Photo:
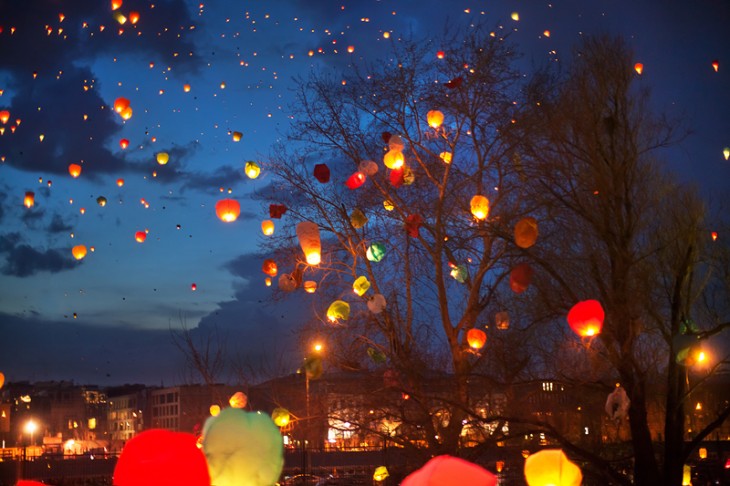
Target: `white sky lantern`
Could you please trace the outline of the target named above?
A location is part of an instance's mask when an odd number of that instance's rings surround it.
[[[296,231],[300,244],[305,255],[306,260],[309,265],[318,265],[321,261],[321,247],[319,231],[317,224],[309,221],[298,223]]]

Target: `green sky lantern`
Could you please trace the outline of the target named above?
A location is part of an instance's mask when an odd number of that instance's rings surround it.
[[[376,242],[371,244],[371,246],[367,248],[366,255],[367,259],[374,262],[379,262],[384,258],[386,250],[385,245],[381,243]]]

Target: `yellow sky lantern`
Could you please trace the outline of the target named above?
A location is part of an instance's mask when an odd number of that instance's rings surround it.
[[[478,220],[483,220],[487,218],[489,211],[489,200],[485,196],[481,195],[475,195],[471,200],[470,204],[471,210],[472,215]]]
[[[160,165],[166,165],[169,161],[169,154],[166,152],[158,152],[156,156],[157,163]]]
[[[86,255],[87,253],[87,249],[85,245],[77,245],[72,248],[72,255],[73,255],[75,259],[79,260],[83,259]]]
[[[726,161],[730,159],[730,147],[725,147],[723,150],[723,155]]]
[[[26,191],[28,192],[25,192],[24,201],[24,206],[27,208],[31,208],[34,204],[35,196],[34,192],[30,191]]]
[[[385,480],[385,479],[389,477],[389,473],[386,467],[384,466],[378,466],[375,470],[373,474],[373,480],[376,481],[380,482]]]
[[[288,410],[282,407],[278,407],[273,410],[272,415],[272,419],[278,427],[284,427],[289,424],[290,420],[290,414]]]
[[[436,129],[438,128],[443,124],[444,116],[442,112],[438,110],[432,110],[427,113],[427,121],[430,127]]]
[[[529,455],[525,461],[524,470],[525,478],[529,486],[579,486],[582,481],[582,474],[580,468],[568,459],[561,449],[544,449],[536,453]]]
[[[349,318],[350,310],[350,305],[346,302],[341,300],[337,300],[332,302],[327,311],[327,317],[330,323],[336,323],[342,320],[346,320]]]
[[[364,295],[370,287],[371,284],[365,276],[360,276],[354,281],[353,286],[353,291],[359,296]]]
[[[209,407],[209,412],[212,417],[215,417],[219,415],[221,410],[221,408],[219,405],[215,404],[214,404]]]
[[[296,232],[302,249],[305,255],[306,260],[309,265],[318,265],[321,261],[321,245],[320,241],[319,228],[315,222],[305,221],[299,223],[296,228]]]
[[[404,166],[404,158],[403,153],[399,150],[389,150],[384,156],[384,164],[387,168],[392,169],[398,169]]]
[[[248,161],[245,165],[244,171],[250,179],[256,179],[259,175],[261,170],[259,165],[253,161]]]
[[[390,211],[394,210],[394,204],[389,200],[384,200],[383,203],[384,208],[386,211]]]
[[[240,142],[242,138],[243,135],[242,132],[238,131],[234,131],[233,133],[232,131],[232,140],[235,142]]]

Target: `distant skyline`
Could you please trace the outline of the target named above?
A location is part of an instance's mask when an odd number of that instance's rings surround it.
[[[443,30],[445,23],[481,22],[509,35],[522,55],[518,66],[527,76],[535,66],[566,60],[582,35],[606,33],[624,36],[644,67],[638,84],[651,89],[654,108],[680,120],[691,135],[661,155],[681,180],[698,185],[708,198],[728,197],[730,166],[721,153],[730,143],[730,3],[722,1],[485,1],[307,1],[245,2],[125,1],[116,13],[108,2],[42,1],[0,3],[0,110],[10,112],[0,139],[0,367],[8,381],[68,380],[105,385],[129,383],[174,384],[187,380],[183,356],[173,343],[171,332],[185,325],[197,339],[215,327],[229,352],[250,363],[267,361],[272,369],[294,371],[302,356],[295,331],[314,314],[304,294],[282,303],[271,302],[260,265],[265,253],[259,223],[268,216],[263,199],[273,182],[265,170],[253,181],[242,172],[246,160],[264,160],[271,147],[297,126],[290,113],[293,79],[315,70],[346,72],[354,62],[376,62],[388,55],[388,44],[404,37],[424,38]],[[215,202],[226,195],[242,202],[242,213],[237,222],[226,225],[215,217]],[[112,108],[118,96],[130,99],[133,115],[125,122]],[[70,248],[83,243],[90,250],[82,261],[74,260]],[[68,175],[71,162],[83,166],[78,179]],[[25,192],[35,193],[35,206],[23,207]],[[158,165],[156,153],[169,153],[169,163]],[[135,242],[136,231],[148,231],[144,243]],[[232,140],[233,130],[244,134],[240,143]],[[122,26],[117,19],[120,12],[128,19]],[[131,12],[139,12],[139,20],[133,25]]]

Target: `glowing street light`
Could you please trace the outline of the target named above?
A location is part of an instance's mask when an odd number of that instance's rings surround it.
[[[38,427],[37,423],[32,419],[30,419],[25,423],[24,427],[24,431],[29,434],[30,438],[30,441],[31,445],[34,445],[34,434]]]

